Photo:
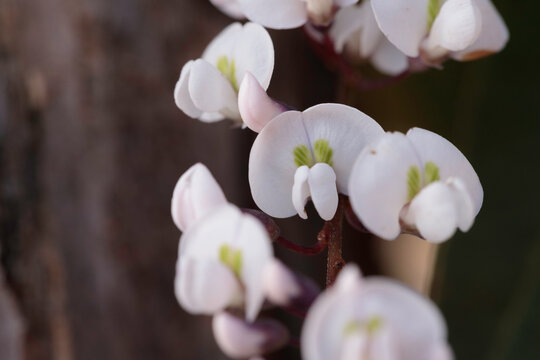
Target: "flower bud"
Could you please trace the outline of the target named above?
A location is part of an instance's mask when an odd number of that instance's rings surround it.
[[[267,299],[274,304],[281,306],[296,314],[305,315],[307,311],[320,292],[319,287],[310,279],[301,275],[294,273],[290,270],[282,263],[278,259],[273,259],[266,267],[264,278],[264,286]]]
[[[206,166],[198,162],[185,172],[178,181],[175,187],[171,203],[171,212],[173,220],[179,229],[183,231],[203,217],[207,215],[210,211],[227,202],[222,190]]]
[[[255,357],[275,350],[285,345],[289,339],[289,332],[282,324],[274,320],[268,319],[260,320],[250,323],[227,312],[221,312],[214,316],[212,325],[215,339],[222,351],[228,356],[235,359],[241,359]]]

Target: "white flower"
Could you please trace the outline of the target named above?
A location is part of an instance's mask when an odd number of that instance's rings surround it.
[[[286,110],[284,106],[271,99],[259,83],[252,74],[247,71],[241,84],[238,96],[238,105],[240,114],[246,126],[256,132],[260,132],[266,124],[275,117]]]
[[[211,3],[218,8],[224,13],[233,18],[237,19],[241,19],[245,18],[245,17],[238,0],[210,0]]]
[[[204,217],[213,210],[222,205],[228,203],[221,188],[205,165],[198,163],[188,169],[179,179],[174,189],[171,204],[171,212],[173,220],[180,230],[184,231],[198,221]]]
[[[334,43],[334,48],[337,53],[342,53],[355,60],[361,60],[368,59],[377,70],[388,75],[397,75],[408,69],[408,57],[400,51],[393,45],[389,42],[381,31],[375,19],[371,5],[370,0],[364,0],[361,5],[344,8],[338,11],[328,34]]]
[[[309,21],[316,25],[321,25],[325,26],[330,24],[333,18],[336,8],[349,6],[354,4],[359,0],[239,0],[242,10],[247,18],[266,27],[276,29],[287,29],[300,27]]]
[[[273,250],[266,230],[257,219],[250,215],[244,214],[233,205],[223,205],[187,230],[180,239],[179,253],[176,271],[175,286],[175,293],[179,302],[186,311],[193,314],[213,314],[231,306],[244,307],[247,320],[254,321],[264,301],[263,275],[265,267],[273,257]]]
[[[341,272],[335,285],[326,291],[315,301],[306,318],[301,335],[302,360],[355,360],[359,359],[396,360],[451,360],[453,356],[447,344],[445,322],[440,312],[430,300],[394,281],[380,277],[372,277],[362,278],[356,266],[348,265]]]
[[[447,140],[436,134],[423,129],[413,128],[405,135],[401,133],[388,133],[365,148],[359,156],[352,171],[349,184],[350,201],[354,211],[363,224],[373,233],[387,240],[396,238],[402,230],[409,232],[417,232],[428,241],[438,243],[452,237],[457,227],[466,232],[471,226],[481,207],[483,198],[483,190],[477,175],[472,166],[461,152]]]
[[[285,345],[289,339],[289,331],[280,323],[271,319],[264,319],[258,320],[252,323],[247,322],[226,312],[222,312],[214,315],[212,324],[214,336],[219,346],[226,355],[235,359],[244,359],[264,354],[275,350]]]
[[[277,116],[264,127],[254,142],[249,159],[249,181],[253,198],[258,207],[271,216],[279,218],[290,217],[297,213],[303,218],[307,218],[304,207],[310,196],[318,213],[325,220],[330,220],[334,216],[338,203],[338,193],[348,194],[347,187],[349,177],[354,161],[365,145],[384,133],[381,127],[372,119],[363,113],[351,107],[338,104],[321,104],[303,111],[289,111]]]
[[[242,82],[244,74],[248,71],[254,76],[264,89],[268,89],[274,66],[274,51],[272,41],[266,30],[258,24],[250,23],[243,25],[235,22],[222,31],[208,46],[204,52],[201,59],[192,60],[185,64],[175,88],[174,95],[176,105],[189,116],[205,122],[213,122],[228,118],[241,123],[237,100],[238,87]]]
[[[463,61],[476,59],[502,50],[508,41],[509,35],[507,27],[490,0],[410,0],[406,1],[398,0],[372,0],[372,6],[378,23],[382,31],[395,46],[408,56],[415,57],[422,55],[425,61],[437,63],[448,57]]]

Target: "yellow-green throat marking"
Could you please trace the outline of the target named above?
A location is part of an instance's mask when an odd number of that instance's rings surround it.
[[[408,201],[411,201],[420,191],[422,187],[422,180],[420,171],[417,166],[410,166],[407,176],[408,194]],[[425,185],[428,185],[436,181],[440,180],[439,168],[436,164],[430,161],[425,164],[424,175]]]
[[[294,160],[295,163],[298,167],[306,165],[306,166],[311,167],[317,163],[325,163],[331,166],[333,165],[333,149],[329,145],[328,140],[324,139],[318,139],[314,144],[313,151],[313,155],[306,145],[299,145],[293,150]]]
[[[217,69],[221,72],[230,83],[236,92],[238,92],[238,85],[236,77],[236,72],[235,63],[234,59],[229,61],[228,56],[222,55],[218,60],[216,65]]]

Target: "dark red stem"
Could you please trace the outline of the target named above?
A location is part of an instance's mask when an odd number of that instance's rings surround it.
[[[299,245],[281,236],[279,236],[275,241],[279,244],[290,250],[300,254],[307,255],[316,255],[322,252],[326,247],[328,243],[319,241],[315,245],[311,246],[305,246]]]
[[[326,222],[323,228],[318,235],[319,244],[323,242],[328,244],[327,267],[326,286],[329,287],[334,283],[339,273],[344,266],[345,262],[342,257],[342,231],[344,207],[346,200],[344,196],[340,195],[338,207],[333,219]]]

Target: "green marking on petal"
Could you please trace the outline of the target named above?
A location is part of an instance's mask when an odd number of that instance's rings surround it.
[[[412,200],[416,194],[418,194],[421,188],[421,176],[419,168],[416,166],[411,166],[409,169],[407,176],[408,194],[408,201]]]
[[[236,72],[235,63],[234,59],[229,62],[228,56],[222,55],[218,60],[216,66],[219,71],[224,75],[231,84],[235,91],[238,92],[238,85],[236,77]]]
[[[379,316],[374,316],[365,321],[352,320],[347,323],[343,329],[343,335],[350,335],[362,331],[366,331],[369,335],[373,335],[380,330],[383,324],[383,319]]]
[[[241,272],[243,263],[242,254],[241,250],[234,251],[229,245],[225,244],[219,248],[219,259],[223,264],[231,269],[238,278],[242,277],[241,276]]]
[[[378,316],[374,316],[368,320],[366,324],[366,329],[368,333],[368,334],[372,335],[378,331],[382,326],[383,322],[382,318]]]
[[[424,171],[425,175],[425,179],[426,185],[440,180],[439,168],[436,164],[430,161],[425,164],[425,169]]]
[[[314,165],[314,161],[312,155],[310,151],[306,145],[302,145],[298,146],[293,150],[294,160],[295,163],[298,167],[306,165],[306,166],[310,167]]]
[[[343,330],[343,334],[346,335],[351,335],[355,333],[360,331],[362,328],[362,327],[361,323],[355,320],[351,320],[351,321],[347,323]]]
[[[428,16],[427,23],[428,27],[427,28],[428,32],[430,31],[434,21],[438,14],[440,10],[441,6],[441,1],[439,0],[429,0],[428,5]]]
[[[316,162],[321,163],[325,163],[331,166],[333,165],[332,156],[333,158],[333,149],[329,146],[329,142],[325,139],[318,139],[314,144],[314,153]]]

